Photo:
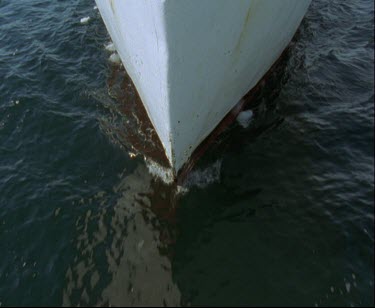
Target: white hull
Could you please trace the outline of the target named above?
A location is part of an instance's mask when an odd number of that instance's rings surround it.
[[[310,0],[154,0],[96,0],[100,12],[125,68],[132,79],[163,145],[167,156],[175,173],[183,166],[194,150],[212,131],[223,118],[250,89],[254,87],[278,58],[289,43],[297,29],[311,1]]]

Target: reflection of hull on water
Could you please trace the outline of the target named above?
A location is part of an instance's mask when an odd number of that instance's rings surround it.
[[[255,0],[230,1],[224,0],[206,1],[193,1],[97,0],[98,6],[108,30],[125,67],[135,85],[163,147],[168,163],[172,168],[174,176],[184,168],[188,171],[194,151],[219,124],[219,133],[229,120],[222,121],[225,116],[232,118],[241,110],[241,103],[234,107],[249,90],[253,89],[278,58],[291,40],[307,9],[310,0],[288,0],[283,1]]]
[[[102,192],[93,197],[95,206],[88,206],[85,214],[77,220],[76,257],[66,273],[66,287],[63,293],[63,306],[157,306],[179,306],[181,299],[180,291],[172,276],[172,264],[171,260],[173,253],[171,246],[175,241],[177,232],[176,225],[175,208],[171,206],[170,200],[174,195],[171,187],[162,184],[151,176],[144,165],[140,164],[132,173],[123,178],[113,189],[119,197],[115,203]],[[81,207],[85,206],[83,201]]]

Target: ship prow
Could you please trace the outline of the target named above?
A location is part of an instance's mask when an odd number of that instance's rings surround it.
[[[256,85],[276,61],[290,42],[306,12],[311,0],[286,0],[282,1],[264,0],[239,0],[235,1],[221,0],[185,1],[161,0],[149,1],[145,0],[95,0],[118,53],[126,70],[133,82],[161,142],[174,175],[185,168],[193,153],[199,146],[214,130],[246,93]]]

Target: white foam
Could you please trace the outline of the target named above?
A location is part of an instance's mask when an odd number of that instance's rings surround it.
[[[222,159],[219,159],[211,165],[203,169],[199,169],[191,171],[187,176],[182,185],[177,186],[177,194],[184,194],[188,192],[190,188],[197,187],[201,189],[220,180],[221,171]],[[158,178],[168,185],[173,183],[175,179],[172,169],[163,167],[157,163],[145,157],[144,157],[149,173]]]
[[[85,17],[84,17],[80,19],[81,24],[85,24],[89,22],[90,18],[89,16]]]
[[[187,187],[182,186],[178,185],[177,188],[177,194],[182,194],[182,195],[187,193],[189,190]]]
[[[167,168],[163,167],[157,163],[149,159],[145,158],[147,168],[152,175],[155,176],[163,181],[164,183],[169,184],[173,183],[174,179],[173,172],[171,168]]]
[[[99,8],[96,6],[95,5],[93,9],[96,10]]]
[[[183,187],[184,189],[180,188],[182,192],[186,192],[188,189],[193,187],[204,188],[211,184],[212,184],[219,181],[221,172],[222,159],[220,159],[216,161],[216,162],[209,166],[203,169],[199,169],[191,171],[187,176],[187,177],[184,182]]]
[[[121,60],[118,54],[117,53],[113,53],[109,58],[109,61],[113,63],[121,63]]]
[[[347,293],[350,293],[351,288],[351,284],[348,282],[346,282],[345,285]]]
[[[251,122],[252,121],[253,113],[251,110],[248,110],[240,112],[238,116],[237,117],[237,121],[243,128],[247,128]]]
[[[107,51],[114,52],[116,51],[116,49],[113,43],[110,43],[106,45],[105,48]]]

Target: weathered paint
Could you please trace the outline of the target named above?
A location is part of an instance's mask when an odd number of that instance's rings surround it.
[[[104,21],[126,69],[133,81],[145,106],[151,120],[162,142],[167,156],[176,173],[189,158],[193,151],[210,133],[231,109],[262,77],[277,59],[288,44],[299,25],[309,5],[310,0],[285,0],[281,1],[267,0],[197,0],[185,1],[163,0],[96,0]]]

